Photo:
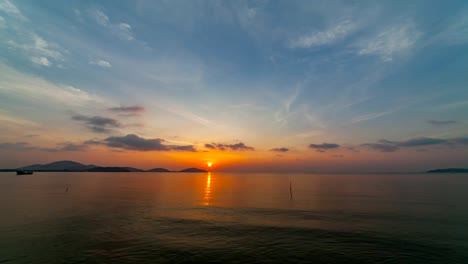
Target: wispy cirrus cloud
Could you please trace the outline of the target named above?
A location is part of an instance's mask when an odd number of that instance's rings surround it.
[[[372,113],[364,114],[355,116],[350,119],[349,123],[353,124],[356,123],[362,122],[379,118],[388,114],[395,112],[397,109],[393,110],[387,111]]]
[[[15,40],[11,39],[6,42],[9,47],[15,50],[19,50],[25,55],[30,57],[31,62],[41,66],[50,67],[53,63],[58,63],[63,62],[68,51],[59,45],[55,43],[51,43],[41,36],[35,33],[26,30],[25,32],[19,32],[22,37],[15,38]]]
[[[0,12],[13,16],[22,20],[27,20],[27,19],[22,13],[13,3],[8,0],[4,0],[0,1]]]
[[[331,44],[338,41],[343,39],[350,34],[356,29],[356,24],[349,20],[344,20],[323,31],[317,31],[307,34],[301,36],[295,39],[290,40],[289,45],[290,48],[310,48],[324,45]]]
[[[427,122],[430,124],[437,126],[445,126],[457,124],[458,122],[454,120],[428,120]]]
[[[6,19],[0,15],[0,28],[7,28],[8,30],[7,36],[0,44],[6,45],[7,48],[12,52],[16,53],[18,57],[23,57],[38,66],[45,67],[49,67],[56,64],[59,67],[63,67],[62,63],[65,59],[66,55],[68,51],[60,45],[45,38],[45,37],[38,34],[31,22],[13,3],[7,0],[2,0],[0,3],[0,14],[5,14]]]
[[[228,150],[235,151],[252,151],[256,150],[252,147],[245,144],[241,142],[234,144],[225,144],[217,143],[205,144],[205,148],[211,149],[214,150],[219,150],[224,151]]]
[[[107,104],[107,99],[88,92],[82,89],[73,86],[56,84],[35,76],[26,74],[6,65],[0,63],[0,95],[3,97],[12,97],[17,98],[18,103],[31,105],[40,104],[52,105],[61,104],[65,104],[69,107],[84,106],[88,107],[97,104]]]
[[[299,85],[294,89],[294,91],[289,97],[282,101],[279,110],[275,113],[274,118],[275,116],[275,121],[279,123],[282,127],[288,123],[288,119],[292,116],[291,108],[297,99],[301,91],[301,89]]]
[[[378,33],[374,36],[368,39],[364,39],[359,42],[357,54],[365,56],[378,56],[384,61],[392,61],[394,57],[412,49],[422,34],[421,32],[417,30],[413,23],[407,21],[404,23],[391,26]]]
[[[112,23],[109,18],[107,14],[105,14],[102,10],[96,9],[94,9],[89,11],[89,13],[93,19],[97,22],[96,23],[103,27],[107,28],[111,33],[120,38],[125,40],[129,40],[129,41],[134,39],[132,32],[132,27],[127,23],[120,22],[116,23]]]
[[[439,43],[447,45],[463,45],[468,43],[468,9],[466,8],[457,14],[459,15],[455,15],[449,18],[448,25],[440,32],[435,35],[432,40]]]

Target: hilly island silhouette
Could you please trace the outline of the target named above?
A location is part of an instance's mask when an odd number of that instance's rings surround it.
[[[13,169],[4,169],[0,170],[1,171],[15,171],[19,170],[23,171],[46,172],[191,172],[189,173],[198,172],[208,172],[202,169],[196,168],[188,168],[178,171],[174,171],[164,168],[155,168],[147,170],[137,169],[139,168],[127,167],[113,166],[111,167],[99,166],[92,164],[87,165],[74,161],[64,160],[62,161],[58,161],[46,164],[35,164],[27,166],[17,168]]]

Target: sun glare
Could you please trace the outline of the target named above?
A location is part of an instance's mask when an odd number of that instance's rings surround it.
[[[211,162],[207,162],[207,166],[210,167],[212,166],[212,163]]]

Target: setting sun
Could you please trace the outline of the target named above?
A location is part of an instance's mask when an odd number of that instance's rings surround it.
[[[210,167],[212,166],[212,163],[211,162],[207,162],[207,166]]]

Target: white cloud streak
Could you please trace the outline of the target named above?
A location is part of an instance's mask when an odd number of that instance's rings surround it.
[[[0,11],[9,15],[11,15],[23,20],[27,20],[26,18],[20,11],[17,7],[8,0],[0,0]]]
[[[356,29],[356,25],[349,20],[345,20],[328,29],[324,31],[311,32],[311,34],[303,35],[296,39],[290,41],[289,46],[292,48],[310,48],[330,44],[343,39],[350,34]]]
[[[360,42],[357,54],[360,55],[368,55],[379,56],[384,61],[392,61],[395,56],[410,50],[421,36],[421,32],[417,31],[412,23],[407,22],[406,24],[398,25],[387,28],[370,39],[366,39]]]
[[[45,57],[33,57],[32,56],[31,61],[34,63],[38,65],[43,66],[49,67],[51,64],[49,60]]]
[[[52,104],[62,104],[68,106],[82,106],[99,104],[103,104],[107,101],[100,97],[69,85],[57,85],[40,78],[21,73],[8,66],[0,64],[0,94],[1,96],[18,98],[16,99],[22,101],[17,103],[26,103],[28,102],[32,104],[43,103],[48,105]]]
[[[448,45],[462,45],[468,43],[468,10],[465,10],[464,12],[450,20],[449,25],[442,31],[434,36],[434,40],[442,43]]]
[[[275,113],[275,120],[282,126],[286,125],[288,119],[291,115],[291,108],[292,104],[296,101],[297,98],[300,93],[300,88],[298,85],[295,90],[293,94],[282,102],[281,105],[280,109]]]
[[[95,19],[96,23],[105,28],[106,28],[113,34],[124,40],[129,40],[129,41],[134,39],[132,32],[131,33],[132,27],[127,23],[112,23],[109,18],[103,11],[96,9],[89,12],[91,16]]]
[[[104,68],[108,68],[112,67],[112,64],[110,62],[103,60],[98,60],[96,61],[90,61],[90,64],[99,66],[100,67]]]
[[[51,44],[40,36],[34,33],[28,33],[30,34],[28,43],[19,43],[15,41],[11,40],[6,43],[13,48],[25,52],[31,56],[31,61],[36,64],[44,66],[52,66],[52,61],[64,61],[64,53],[67,53],[67,51],[59,46],[55,44]]]

